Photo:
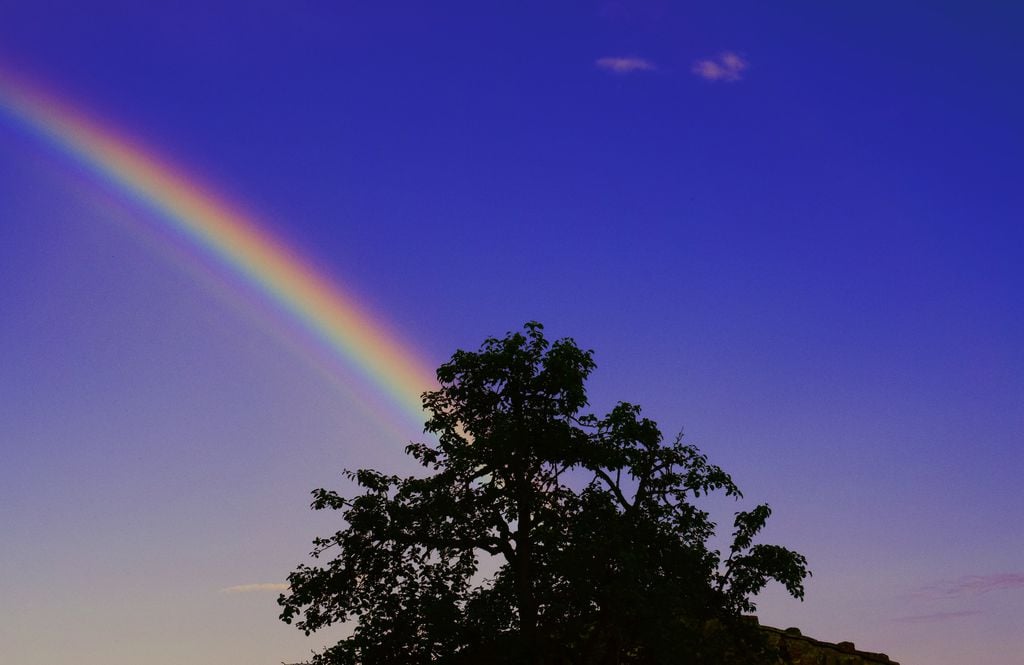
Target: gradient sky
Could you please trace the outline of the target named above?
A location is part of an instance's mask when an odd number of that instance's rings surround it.
[[[196,181],[257,214],[260,224],[378,316],[428,366],[533,319],[597,352],[592,404],[600,411],[621,399],[637,402],[670,434],[680,430],[734,476],[751,504],[766,500],[776,509],[765,538],[805,552],[814,573],[802,604],[773,589],[761,598],[761,622],[885,653],[907,665],[1024,664],[1024,451],[1024,173],[1023,10],[1005,2],[688,3],[634,2],[405,3],[175,3],[166,11],[135,2],[0,4],[0,66],[165,157]],[[267,664],[300,660],[332,637],[308,638],[278,621],[273,588],[306,556],[311,538],[338,525],[307,510],[311,487],[339,487],[342,467],[408,468],[400,450],[417,432],[392,409],[361,406],[382,398],[357,372],[319,366],[304,337],[234,280],[161,236],[155,212],[104,182],[0,109],[0,661],[22,665]]]

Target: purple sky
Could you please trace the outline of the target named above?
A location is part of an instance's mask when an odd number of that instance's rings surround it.
[[[1023,662],[1024,570],[1024,306],[1024,139],[1022,9],[995,2],[847,3],[639,2],[539,3],[342,3],[330,11],[312,3],[177,3],[167,12],[132,2],[0,4],[0,65],[42,84],[111,126],[156,147],[204,183],[259,212],[269,228],[387,320],[432,365],[533,318],[595,350],[594,409],[635,401],[670,434],[680,430],[734,476],[749,499],[775,508],[766,538],[806,553],[814,573],[801,604],[772,589],[761,599],[762,622],[888,654],[907,665],[1006,665]],[[0,661],[23,665],[254,664],[300,660],[332,637],[307,638],[277,621],[276,592],[257,585],[278,585],[335,521],[307,511],[311,487],[339,486],[342,467],[406,468],[393,423],[382,423],[298,356],[228,284],[203,279],[145,232],[151,212],[119,196],[0,111]]]

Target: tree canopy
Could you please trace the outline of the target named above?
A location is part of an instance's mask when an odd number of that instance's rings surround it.
[[[580,349],[571,338],[548,342],[539,323],[527,323],[523,331],[485,340],[479,351],[458,351],[436,371],[440,388],[422,395],[432,441],[407,445],[406,451],[424,468],[420,476],[400,477],[366,469],[344,473],[360,492],[349,499],[327,488],[314,490],[312,508],[340,510],[345,526],[334,534],[314,541],[315,564],[301,564],[288,576],[289,592],[280,596],[281,618],[309,634],[332,624],[351,622],[351,634],[312,659],[318,665],[356,665],[441,663],[578,664],[761,663],[768,657],[766,647],[742,615],[754,611],[754,596],[774,579],[800,599],[808,570],[804,556],[780,546],[754,543],[771,512],[766,503],[735,514],[731,545],[725,553],[708,545],[717,526],[695,500],[714,491],[741,498],[732,478],[679,436],[667,441],[636,404],[620,403],[602,418],[589,413],[585,383],[595,366],[592,352]]]

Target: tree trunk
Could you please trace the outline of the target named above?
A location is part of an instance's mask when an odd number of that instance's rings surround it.
[[[529,663],[539,663],[538,642],[538,610],[533,589],[532,552],[532,514],[530,482],[525,472],[518,477],[517,500],[516,564],[515,579],[519,619],[520,634],[525,646]]]

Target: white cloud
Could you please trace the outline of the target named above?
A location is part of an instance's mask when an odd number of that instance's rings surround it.
[[[710,81],[719,81],[734,82],[742,79],[742,72],[748,68],[748,62],[739,55],[733,52],[727,51],[713,58],[707,58],[699,60],[694,64],[692,71],[695,75]]]
[[[237,593],[260,592],[272,591],[277,592],[283,592],[289,590],[289,585],[285,583],[257,583],[255,584],[246,584],[233,586],[221,589],[221,593]]]
[[[595,61],[595,65],[599,68],[618,74],[626,74],[638,71],[648,71],[656,69],[654,63],[646,59],[634,56],[616,57],[609,56],[600,58]]]
[[[948,612],[938,612],[929,614],[901,617],[895,619],[895,622],[916,624],[937,622],[962,618],[970,616],[980,615],[981,611],[952,611]]]
[[[1024,574],[1016,573],[1003,573],[999,574],[966,576],[952,581],[942,582],[918,589],[916,595],[932,598],[950,598],[980,595],[995,591],[1018,589],[1024,589]]]

